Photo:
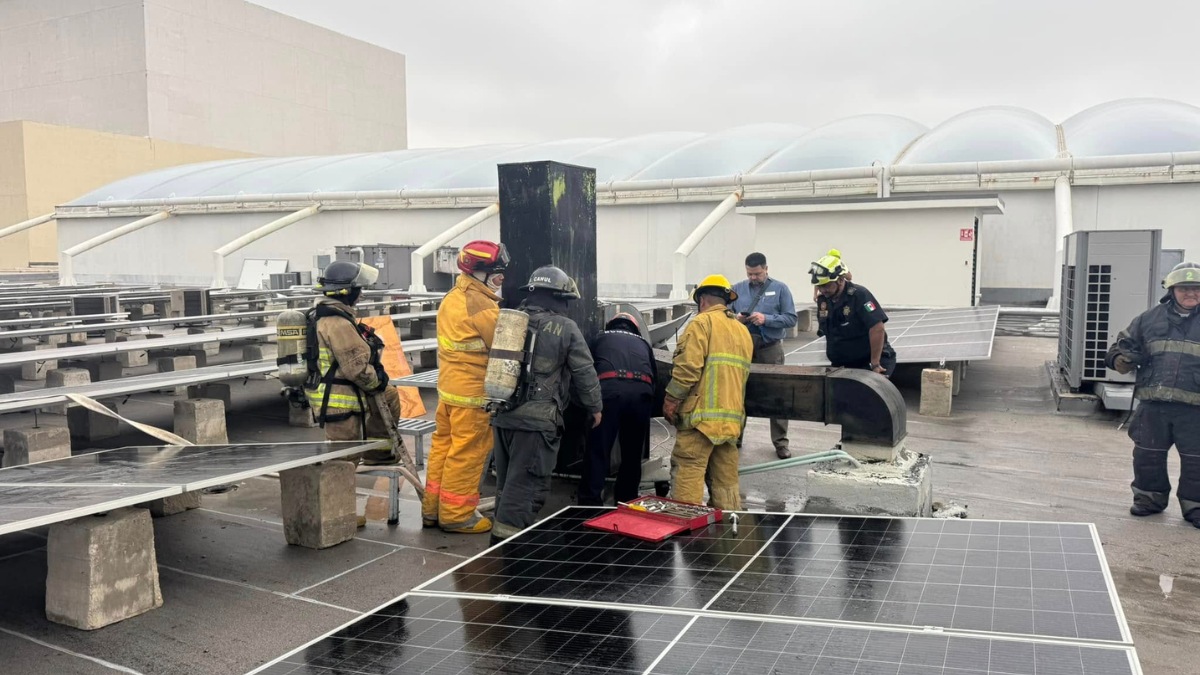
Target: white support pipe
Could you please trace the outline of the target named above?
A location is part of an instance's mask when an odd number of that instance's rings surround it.
[[[0,239],[7,237],[32,228],[50,221],[55,218],[55,213],[51,212],[2,229],[0,229]]]
[[[410,292],[427,292],[424,283],[424,259],[453,239],[489,219],[499,214],[500,208],[498,203],[494,203],[480,210],[434,237],[417,249],[411,255],[411,279]]]
[[[268,223],[225,244],[213,252],[214,262],[214,275],[211,287],[220,288],[225,286],[225,260],[227,256],[256,241],[277,231],[316,214],[321,208],[321,204],[317,203],[284,216]]]
[[[170,211],[164,210],[111,230],[64,250],[60,254],[60,284],[65,286],[77,284],[73,275],[73,260],[75,256],[104,244],[110,241],[159,222],[168,218],[172,215]]]
[[[1055,266],[1053,272],[1053,293],[1047,304],[1047,309],[1057,311],[1061,306],[1062,280],[1062,267],[1065,259],[1064,239],[1074,231],[1071,186],[1069,177],[1064,175],[1056,178],[1054,183],[1055,197]]]
[[[742,195],[741,191],[736,191],[727,197],[711,211],[689,235],[674,253],[672,281],[672,289],[670,295],[670,299],[682,300],[688,297],[686,289],[687,260],[696,247],[711,231],[740,201]]]

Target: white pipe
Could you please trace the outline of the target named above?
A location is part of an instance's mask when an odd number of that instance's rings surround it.
[[[697,246],[711,231],[741,200],[741,191],[737,191],[727,197],[711,211],[689,235],[675,252],[673,263],[672,288],[669,298],[679,300],[687,298],[686,285],[687,259]]]
[[[112,240],[154,224],[170,217],[172,212],[164,210],[113,229],[62,251],[60,255],[60,284],[65,286],[77,284],[73,275],[73,260],[75,256],[99,246]]]
[[[19,223],[2,229],[0,229],[0,239],[7,237],[32,228],[50,221],[55,218],[55,213],[51,212]]]
[[[268,223],[225,244],[213,252],[214,262],[214,275],[212,283],[212,288],[220,288],[225,286],[225,260],[227,256],[244,247],[277,231],[318,213],[321,208],[321,204],[317,203],[284,216]]]
[[[1065,248],[1064,241],[1067,236],[1074,231],[1072,201],[1070,180],[1067,175],[1056,177],[1054,184],[1055,198],[1055,266],[1053,272],[1053,293],[1047,304],[1047,309],[1057,311],[1061,305],[1062,266],[1065,260]]]
[[[427,292],[424,283],[424,259],[440,247],[474,227],[499,214],[500,208],[498,203],[494,203],[480,210],[434,237],[417,249],[411,255],[411,279],[410,292]]]

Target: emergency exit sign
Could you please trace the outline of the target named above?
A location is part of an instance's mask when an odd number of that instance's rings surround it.
[[[960,230],[960,242],[972,242],[974,239],[974,228],[964,228]]]

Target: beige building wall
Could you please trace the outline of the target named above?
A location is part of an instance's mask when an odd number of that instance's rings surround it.
[[[240,0],[0,0],[0,121],[26,120],[252,153],[278,156],[399,150],[407,147],[405,56]]]
[[[0,123],[0,228],[52,211],[57,206],[119,179],[157,169],[184,164],[251,156],[247,153],[29,122]],[[0,241],[0,268],[24,267],[30,263],[56,263],[58,254],[56,222],[51,222]]]

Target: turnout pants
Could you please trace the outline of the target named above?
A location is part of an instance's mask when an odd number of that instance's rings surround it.
[[[601,424],[590,430],[587,445],[587,455],[583,463],[578,491],[578,504],[586,506],[603,506],[603,491],[610,468],[611,453],[614,442],[620,440],[621,458],[615,489],[616,502],[627,502],[637,497],[641,476],[642,452],[648,435],[653,401],[653,389],[645,382],[613,380],[602,384],[603,408]]]
[[[1180,474],[1177,495],[1183,514],[1187,516],[1196,509],[1200,509],[1200,406],[1174,402],[1144,401],[1139,404],[1128,433],[1135,444],[1133,455],[1134,478],[1131,484],[1135,502],[1160,512],[1168,506],[1171,487],[1168,471],[1167,458],[1170,447],[1175,446],[1180,458]]]
[[[369,451],[361,455],[344,458],[355,463],[364,457],[375,458],[386,458],[393,454],[389,434],[378,413],[374,395],[363,393],[363,399],[367,406],[365,425],[365,440],[384,441],[386,446],[378,450]],[[325,423],[325,438],[330,441],[363,440],[364,436],[363,418],[357,414],[343,420]],[[400,419],[401,409],[398,391],[393,387],[388,387],[383,394],[394,419]]]
[[[427,472],[424,499],[422,505],[422,517],[426,524],[437,524],[445,531],[473,527],[480,519],[476,512],[480,499],[479,486],[486,459],[493,446],[493,437],[488,413],[482,409],[449,405],[439,401],[436,413],[436,429],[432,436],[430,453],[427,462]]]
[[[506,539],[534,524],[551,487],[551,474],[557,460],[561,432],[529,431],[495,428],[494,454],[497,476],[496,508],[494,513],[492,534],[495,539]]]
[[[739,510],[741,505],[738,471],[738,449],[733,441],[715,445],[700,430],[678,430],[672,456],[672,499],[697,504],[703,503],[706,469],[712,480],[711,494],[713,506],[723,510]]]

